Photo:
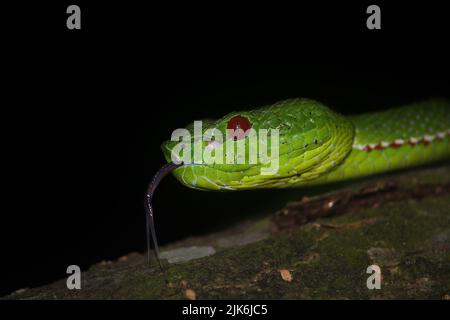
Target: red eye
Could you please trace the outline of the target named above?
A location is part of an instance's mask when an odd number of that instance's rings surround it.
[[[230,119],[227,125],[227,129],[230,136],[236,140],[244,139],[248,134],[248,130],[252,127],[250,121],[246,118],[238,115]]]

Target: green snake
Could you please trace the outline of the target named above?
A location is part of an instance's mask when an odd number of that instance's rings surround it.
[[[266,175],[261,174],[262,163],[229,164],[225,163],[172,163],[172,149],[180,142],[170,140],[163,143],[161,147],[168,164],[156,175],[149,188],[147,196],[147,205],[150,219],[148,226],[152,231],[155,247],[157,249],[156,237],[154,231],[151,199],[153,192],[161,178],[170,171],[184,185],[193,189],[228,191],[264,188],[288,188],[322,184],[347,180],[412,167],[450,158],[450,101],[443,99],[432,99],[383,111],[349,116],[340,115],[321,103],[310,99],[301,98],[281,101],[271,105],[247,111],[232,112],[217,120],[203,120],[203,130],[216,127],[227,138],[226,130],[236,124],[236,119],[245,124],[245,129],[278,129],[279,134],[278,169],[277,173]],[[189,143],[194,144],[193,124],[185,128],[193,135]],[[210,142],[204,141],[201,146],[206,147]],[[246,144],[248,137],[242,136]],[[244,149],[248,157],[249,148]]]

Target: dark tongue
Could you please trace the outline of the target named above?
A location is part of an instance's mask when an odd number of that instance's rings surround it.
[[[150,263],[150,233],[152,238],[157,259],[159,263],[161,270],[163,270],[159,255],[159,249],[155,229],[153,212],[152,203],[153,195],[158,185],[165,176],[175,169],[183,165],[183,163],[177,164],[173,162],[170,162],[161,167],[158,171],[154,176],[149,185],[147,189],[145,201],[146,221],[147,250],[148,260],[149,265]]]

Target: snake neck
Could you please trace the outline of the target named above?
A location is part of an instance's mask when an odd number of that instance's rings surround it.
[[[435,99],[382,112],[370,113],[347,117],[353,124],[355,129],[352,149],[340,165],[318,179],[316,183],[334,182],[367,176],[426,164],[450,158],[450,103],[445,100]]]

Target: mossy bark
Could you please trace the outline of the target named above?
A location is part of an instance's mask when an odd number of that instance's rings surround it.
[[[407,298],[450,299],[450,165],[441,165],[435,167],[382,176],[340,187],[330,193],[288,204],[276,214],[253,221],[244,221],[236,227],[203,237],[192,238],[170,245],[166,249],[194,246],[204,246],[213,247],[215,254],[185,262],[170,264],[165,260],[165,273],[161,272],[156,262],[150,268],[146,263],[146,255],[133,253],[116,261],[103,262],[82,273],[82,290],[68,290],[64,279],[43,287],[19,290],[4,298],[9,299],[199,299],[399,299]],[[369,290],[367,286],[367,267],[375,264],[381,268],[381,289]]]

